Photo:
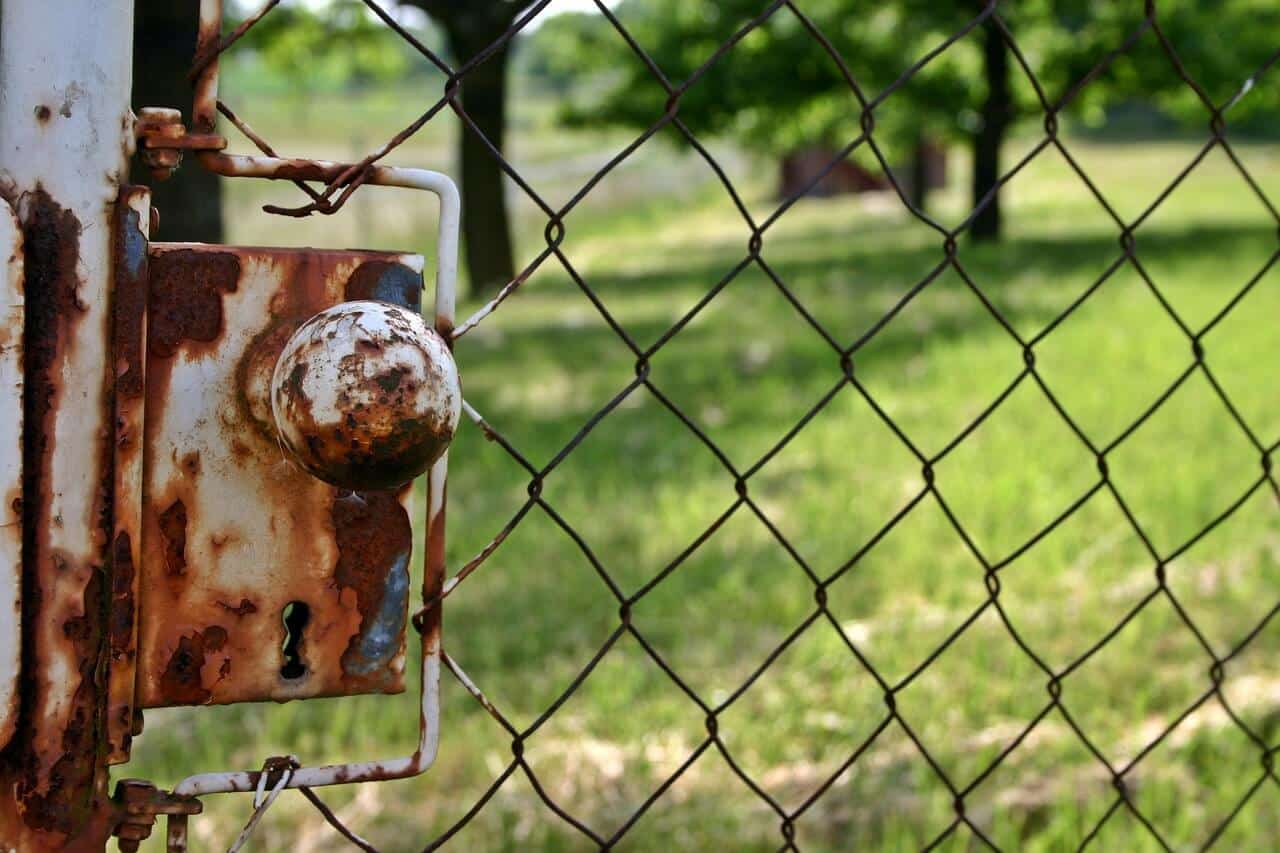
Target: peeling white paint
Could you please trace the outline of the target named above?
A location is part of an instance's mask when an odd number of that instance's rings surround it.
[[[22,235],[16,218],[8,203],[0,200],[0,748],[10,740],[16,723],[17,684],[20,662],[21,596],[21,507],[16,501],[21,495],[22,473],[21,435],[22,421],[22,371],[21,350],[24,313]]]

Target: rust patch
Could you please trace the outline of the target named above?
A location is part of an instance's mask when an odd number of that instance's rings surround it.
[[[101,594],[102,574],[95,571],[84,591],[85,615],[67,620],[63,625],[63,633],[83,654],[79,659],[79,682],[72,699],[74,709],[61,736],[62,756],[47,769],[49,787],[43,791],[39,782],[39,769],[34,755],[17,785],[17,795],[22,804],[23,821],[32,829],[72,836],[92,818],[91,800],[75,800],[76,794],[92,790],[97,770],[96,762],[100,711],[94,700],[96,687],[94,675],[98,664],[95,643],[101,636],[100,626],[94,617]]]
[[[185,554],[186,544],[187,512],[182,500],[176,500],[158,516],[161,535],[164,540],[164,562],[166,574],[170,576],[185,576],[187,566]]]
[[[42,124],[48,123],[52,116],[52,109],[46,105],[41,104],[34,109],[34,113],[36,120]]]
[[[273,417],[271,412],[270,391],[271,378],[279,355],[296,328],[302,323],[298,319],[284,319],[256,336],[246,349],[237,369],[237,398],[247,420],[274,444],[277,440]]]
[[[62,369],[86,310],[79,297],[78,259],[81,224],[72,212],[64,209],[39,185],[23,198],[26,296],[24,336],[24,410],[22,506],[25,510],[22,543],[22,644],[17,732],[0,756],[4,785],[14,791],[22,821],[30,830],[73,836],[88,826],[101,793],[99,789],[104,709],[95,679],[105,651],[106,594],[103,579],[110,539],[110,485],[109,438],[104,434],[92,514],[98,537],[92,558],[75,557],[74,578],[85,577],[84,585],[62,577],[58,557],[66,564],[73,556],[55,553],[49,533],[56,521],[52,509],[52,461],[55,451],[54,428],[63,386]],[[48,715],[46,685],[39,676],[49,670],[42,660],[47,654],[77,661],[80,669],[57,689],[63,703],[52,720]],[[63,622],[63,643],[51,643],[46,630],[50,621],[78,609],[81,615]],[[66,600],[71,588],[77,588],[74,599]]]
[[[391,421],[388,433],[370,438],[354,428],[356,424],[351,421],[324,429],[318,427],[306,438],[312,457],[324,461],[323,479],[328,482],[368,488],[386,487],[406,482],[418,476],[443,454],[448,442],[434,420],[417,418],[399,418]],[[366,413],[371,421],[393,406],[381,402],[368,408]],[[309,415],[307,406],[294,404],[294,411]]]
[[[220,600],[215,603],[222,608],[233,614],[238,618],[243,618],[243,617],[257,612],[258,608],[247,598],[242,598],[239,604],[234,606]]]
[[[184,253],[228,254],[238,258],[238,276],[230,289],[231,265],[223,271],[229,286],[214,293],[223,314],[216,338],[208,343],[161,330],[148,318],[151,346],[145,355],[146,444],[143,553],[138,562],[137,706],[145,707],[295,699],[403,690],[410,526],[408,512],[394,500],[410,501],[409,491],[380,495],[371,507],[339,506],[335,523],[334,504],[341,494],[285,460],[278,444],[268,391],[280,350],[297,328],[319,311],[341,303],[353,270],[373,260],[412,270],[418,262],[388,254],[154,244],[150,247],[152,268],[182,258]],[[286,609],[293,602],[308,606],[308,623],[285,623]],[[211,652],[205,631],[219,625],[227,634],[223,647]],[[379,556],[374,540],[388,535],[398,544]],[[287,678],[284,671],[294,659],[300,664],[298,677]],[[153,305],[169,287],[156,282]]]
[[[112,589],[109,626],[110,640],[110,662],[113,688],[117,677],[123,678],[133,674],[136,655],[134,639],[135,612],[135,569],[131,537],[126,530],[117,533],[113,546],[112,567]],[[132,688],[119,695],[112,693],[108,720],[110,745],[112,752],[111,760],[118,762],[126,760],[131,746],[134,710]]]
[[[220,626],[215,625],[198,632],[182,636],[179,640],[178,647],[171,656],[161,676],[161,683],[166,695],[181,704],[206,704],[212,697],[212,691],[204,685],[201,674],[206,662],[207,655],[220,651],[227,644],[228,632]],[[220,665],[220,677],[225,677],[221,670],[229,665],[229,658],[225,658]]]
[[[400,391],[399,397],[405,396],[405,389],[400,388],[410,374],[409,369],[404,367],[394,367],[377,376],[373,380],[383,392],[389,394]],[[410,384],[406,390],[416,392],[418,385]],[[384,402],[381,397],[378,402]]]
[[[329,166],[322,166],[311,160],[294,158],[285,161],[275,168],[273,177],[281,179],[309,181],[323,181],[327,182],[337,178],[346,167],[340,164]]]
[[[222,333],[224,322],[222,302],[224,294],[236,291],[241,268],[239,256],[228,252],[215,253],[185,249],[153,253],[151,260],[151,290],[149,308],[149,344],[151,352],[163,358],[170,358],[188,341],[207,343],[215,341]]]
[[[349,301],[360,300],[378,300],[419,309],[424,284],[422,275],[403,264],[382,260],[370,260],[359,265],[352,273],[345,286],[345,299]]]
[[[134,610],[134,585],[135,569],[131,537],[127,531],[121,531],[116,535],[113,547],[112,572],[111,636],[111,651],[113,661],[122,661],[131,653]]]
[[[334,500],[331,513],[339,556],[334,571],[335,582],[341,590],[354,592],[361,619],[359,631],[351,638],[341,660],[344,674],[358,679],[385,673],[385,664],[398,653],[403,642],[408,600],[408,564],[412,542],[412,531],[407,512],[399,501],[395,489],[375,492],[341,493]]]
[[[127,193],[135,189],[130,188],[122,194],[119,204],[120,218],[114,250],[115,288],[113,293],[114,353],[117,394],[119,398],[135,399],[142,397],[143,381],[144,321],[147,303],[148,257],[147,240],[142,230],[139,214],[126,203]]]
[[[285,383],[286,392],[296,397],[302,397],[303,394],[302,385],[309,367],[304,363],[295,365]]]
[[[430,515],[424,543],[424,574],[422,582],[423,602],[432,602],[421,614],[421,619],[415,618],[415,625],[423,636],[439,635],[442,625],[442,603],[440,598],[446,572],[446,555],[445,551],[446,533],[447,483],[444,487],[446,494],[441,494],[439,507],[435,513]],[[433,500],[428,494],[428,502]]]
[[[435,320],[434,327],[444,340],[451,350],[453,349],[453,342],[454,324],[452,319],[439,314],[437,314]]]
[[[108,764],[119,764],[128,761],[136,677],[136,605],[141,536],[141,513],[142,435],[144,428],[145,321],[148,295],[148,241],[145,229],[150,208],[149,190],[144,187],[122,186],[116,205],[113,238],[111,309],[112,331],[110,357],[114,379],[114,435],[112,515],[114,532],[111,555],[111,596],[109,617],[110,653],[107,683],[109,709],[107,718]]]

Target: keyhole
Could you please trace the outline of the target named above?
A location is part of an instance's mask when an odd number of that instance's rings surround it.
[[[290,680],[299,678],[307,673],[299,651],[302,641],[304,629],[309,620],[309,608],[306,603],[299,601],[291,601],[282,609],[282,619],[285,631],[282,652],[284,663],[279,671],[282,677]]]

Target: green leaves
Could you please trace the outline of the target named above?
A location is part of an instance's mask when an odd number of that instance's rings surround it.
[[[322,0],[312,3],[279,6],[252,28],[233,50],[238,63],[235,68],[237,89],[246,90],[284,90],[304,84],[308,91],[330,91],[399,79],[409,75],[415,66],[412,49],[397,35],[371,14],[366,6],[357,0]],[[227,26],[235,26],[236,20],[229,20]]]
[[[815,35],[815,29],[839,56],[866,100],[874,99],[913,65],[982,13],[982,4],[968,0],[812,0],[797,4],[807,21],[784,6],[704,68],[718,50],[767,6],[758,0],[625,0],[615,13],[675,88],[699,76],[680,96],[680,118],[697,134],[726,134],[753,148],[778,152],[807,144],[843,145],[858,135],[863,105],[838,64]],[[1132,40],[1127,50],[1068,100],[1067,114],[1089,123],[1101,122],[1109,105],[1138,99],[1180,119],[1202,124],[1210,115],[1193,88],[1180,77],[1139,2],[1098,4],[1087,0],[1026,0],[998,5],[998,11],[1051,105],[1056,103],[1114,51]],[[1227,113],[1228,121],[1244,121],[1280,107],[1280,86],[1245,82],[1277,52],[1273,35],[1280,27],[1280,8],[1268,0],[1232,0],[1211,4],[1187,0],[1158,2],[1156,21],[1188,73],[1215,103],[1223,106],[1243,91]],[[551,20],[544,28],[548,42],[554,31],[557,72],[561,77],[598,73],[608,84],[582,88],[566,116],[572,121],[647,126],[662,116],[669,94],[601,15],[576,15]],[[928,62],[874,109],[876,141],[893,155],[920,133],[965,138],[973,131],[975,110],[984,95],[979,34],[973,31]],[[1016,117],[1042,116],[1044,108],[1027,73],[1015,65],[1013,84]]]

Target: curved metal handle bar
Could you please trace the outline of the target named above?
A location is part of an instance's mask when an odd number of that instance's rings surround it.
[[[418,746],[413,755],[383,760],[297,768],[285,787],[310,787],[405,778],[419,775],[431,766],[439,749],[438,709],[441,644],[439,619],[421,630],[422,654]],[[435,300],[435,325],[448,341],[455,321],[457,257],[461,202],[456,185],[448,175],[423,169],[375,166],[368,170],[364,183],[430,191],[440,199]],[[225,176],[294,180],[331,181],[348,168],[348,164],[202,152],[198,158],[206,168]],[[443,579],[443,514],[448,452],[428,472],[427,522],[424,549],[425,580],[434,577]],[[184,778],[173,790],[174,795],[199,796],[206,794],[255,791],[262,774],[261,770],[202,773]]]
[[[440,218],[438,229],[436,292],[435,308],[437,328],[447,340],[452,336],[443,334],[445,329],[452,333],[454,323],[461,203],[458,187],[448,175],[426,169],[373,165],[368,168],[363,182],[367,184],[425,190],[433,193],[440,199]],[[233,155],[210,151],[201,151],[196,154],[203,167],[217,174],[228,177],[253,177],[276,180],[332,182],[354,164],[318,160],[290,159],[261,156]]]

